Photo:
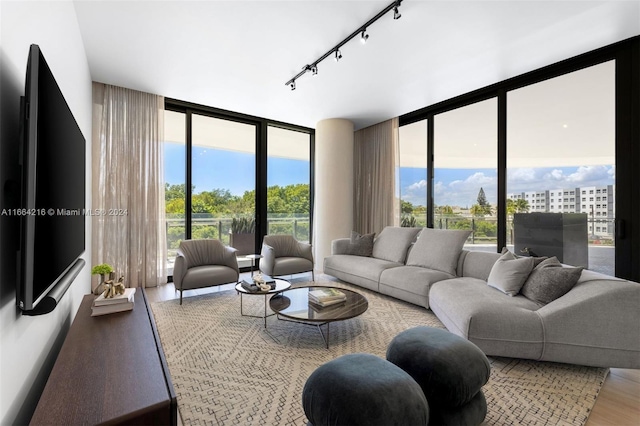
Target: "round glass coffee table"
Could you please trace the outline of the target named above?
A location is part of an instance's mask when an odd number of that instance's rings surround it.
[[[354,291],[342,288],[319,286],[311,286],[286,290],[271,298],[269,304],[271,309],[278,315],[278,319],[291,321],[309,325],[314,325],[318,328],[327,348],[329,348],[330,324],[332,322],[345,320],[353,318],[362,314],[368,309],[368,300],[362,295]],[[321,307],[309,301],[309,291],[327,288],[339,290],[346,295],[346,300],[337,304]],[[326,325],[326,337],[321,328],[321,325]]]
[[[274,278],[276,286],[275,288],[267,291],[250,292],[243,287],[241,283],[238,283],[235,287],[236,291],[240,294],[240,301],[241,315],[264,319],[264,327],[267,328],[267,318],[270,316],[275,315],[275,313],[267,315],[267,296],[276,294],[281,292],[290,288],[291,286],[290,282],[283,279]],[[262,295],[264,296],[264,313],[262,316],[256,315],[244,314],[243,309],[243,295],[259,296]]]

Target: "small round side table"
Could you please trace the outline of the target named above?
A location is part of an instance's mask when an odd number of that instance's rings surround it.
[[[267,296],[276,294],[288,289],[291,287],[291,282],[281,279],[274,279],[276,284],[275,288],[267,291],[249,292],[239,282],[235,287],[236,291],[240,294],[240,312],[242,316],[248,316],[256,318],[264,318],[264,328],[267,329],[267,318],[276,314],[274,313],[267,315]],[[264,313],[262,316],[256,315],[244,314],[243,309],[243,295],[264,295]]]

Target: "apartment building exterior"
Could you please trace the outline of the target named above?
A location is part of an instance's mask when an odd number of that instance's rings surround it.
[[[589,186],[566,189],[555,189],[540,191],[532,191],[517,193],[508,193],[506,198],[514,200],[523,199],[527,201],[531,213],[587,213],[589,235],[601,238],[613,238],[614,228],[615,196],[615,185],[607,185],[605,186]]]

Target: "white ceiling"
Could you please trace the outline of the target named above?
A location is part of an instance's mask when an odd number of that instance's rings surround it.
[[[220,108],[310,127],[326,118],[344,118],[352,120],[358,129],[582,53],[640,34],[640,0],[612,1],[460,1],[404,0],[400,8],[402,19],[392,20],[392,11],[368,28],[369,41],[365,46],[354,39],[342,48],[343,59],[337,64],[330,57],[319,64],[318,76],[308,74],[299,79],[295,92],[284,84],[307,64],[314,61],[384,8],[392,0],[378,1],[106,1],[74,0],[77,16],[93,80]]]

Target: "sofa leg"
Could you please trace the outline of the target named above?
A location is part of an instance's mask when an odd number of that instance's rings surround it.
[[[182,300],[183,292],[184,291],[180,290],[180,305],[182,305]]]
[[[315,282],[315,279],[314,270],[311,270],[312,276],[312,281]]]

